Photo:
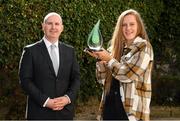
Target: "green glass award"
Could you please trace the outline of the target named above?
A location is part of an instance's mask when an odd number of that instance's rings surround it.
[[[88,48],[84,49],[86,50],[91,51],[101,51],[102,46],[103,42],[103,39],[99,28],[100,22],[100,20],[98,20],[98,21],[93,28],[90,33],[88,37],[88,41],[87,42]]]

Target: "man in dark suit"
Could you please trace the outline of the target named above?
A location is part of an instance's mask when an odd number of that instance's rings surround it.
[[[44,37],[39,41],[31,45],[25,46],[20,62],[20,67],[19,72],[20,82],[23,89],[27,95],[27,106],[26,113],[27,119],[46,120],[44,119],[53,120],[57,120],[55,119],[64,120],[72,120],[74,115],[74,104],[76,95],[78,90],[80,86],[80,77],[79,66],[76,59],[75,52],[74,48],[59,41],[59,38],[63,29],[63,25],[61,16],[54,12],[52,12],[46,15],[42,24],[42,28],[44,32]]]

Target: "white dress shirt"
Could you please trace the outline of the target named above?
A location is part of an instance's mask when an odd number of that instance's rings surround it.
[[[58,45],[59,47],[58,40],[52,45],[55,45],[56,46],[55,51],[57,58],[58,64],[59,66],[59,49]],[[52,43],[48,41],[44,36],[43,39],[48,50],[49,55],[50,55],[51,47]]]

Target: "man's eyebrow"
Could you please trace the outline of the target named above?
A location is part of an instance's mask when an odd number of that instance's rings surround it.
[[[47,21],[44,23],[53,23],[51,21]]]

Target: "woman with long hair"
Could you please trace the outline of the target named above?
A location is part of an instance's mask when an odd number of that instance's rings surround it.
[[[130,121],[139,121],[137,120],[149,121],[150,110],[151,92],[151,74],[153,63],[153,50],[148,38],[145,28],[144,24],[140,15],[136,10],[130,9],[125,11],[119,16],[112,38],[110,42],[110,46],[107,50],[103,49],[102,51],[90,52],[88,51],[89,54],[99,60],[96,64],[96,76],[98,81],[104,85],[104,90],[101,101],[100,106],[100,113],[103,120],[127,120],[127,116]]]

